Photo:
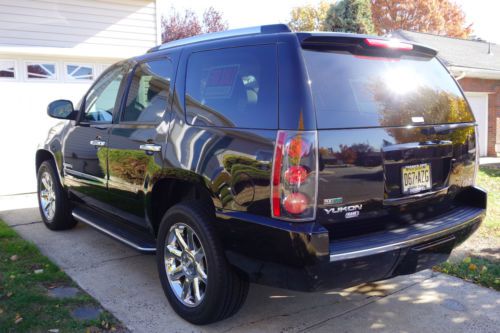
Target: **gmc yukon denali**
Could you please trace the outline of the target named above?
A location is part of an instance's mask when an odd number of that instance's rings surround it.
[[[48,106],[48,116],[66,120],[53,128],[36,154],[40,213],[46,226],[53,231],[71,228],[81,221],[142,252],[155,253],[161,285],[173,309],[183,318],[197,325],[222,320],[236,312],[244,302],[250,282],[303,291],[342,288],[420,271],[446,259],[450,252],[476,230],[485,216],[487,194],[475,185],[478,162],[477,127],[472,112],[458,84],[436,57],[436,51],[421,45],[374,36],[334,33],[292,33],[285,25],[269,25],[193,37],[157,46],[146,54],[114,64],[102,74],[75,107],[69,100],[56,100]]]

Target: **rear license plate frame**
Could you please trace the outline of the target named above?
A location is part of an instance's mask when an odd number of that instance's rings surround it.
[[[401,168],[401,192],[405,195],[411,195],[415,194],[432,189],[432,171],[430,163],[422,163],[418,164],[406,165]],[[418,171],[424,172],[424,175],[421,176],[425,178],[425,184],[422,180],[416,183],[414,177],[419,177],[414,175],[411,181],[413,184],[409,184],[410,180],[409,175],[405,178],[406,173],[415,172],[414,168]],[[425,171],[428,173],[426,178]],[[424,170],[417,170],[422,169]]]

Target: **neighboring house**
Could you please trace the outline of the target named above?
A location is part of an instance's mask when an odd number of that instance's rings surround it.
[[[0,166],[0,195],[31,192],[36,190],[34,154],[37,144],[42,141],[55,121],[46,115],[46,107],[49,102],[56,99],[70,99],[76,104],[99,74],[111,64],[119,60],[137,55],[160,43],[160,18],[156,0],[0,0],[0,111],[2,115],[0,131],[1,152],[2,156]]]
[[[500,156],[500,46],[495,44],[476,40],[467,40],[409,31],[399,30],[392,33],[393,37],[407,40],[427,45],[437,50],[439,57],[458,81],[465,93],[473,111],[479,126],[480,150],[482,156]]]

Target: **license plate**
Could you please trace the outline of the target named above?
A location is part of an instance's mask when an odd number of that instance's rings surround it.
[[[421,192],[426,190],[431,189],[432,185],[431,178],[431,171],[430,164],[424,163],[425,164],[411,165],[402,167],[402,190],[403,194],[413,194]]]

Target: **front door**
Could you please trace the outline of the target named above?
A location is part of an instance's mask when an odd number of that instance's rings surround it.
[[[170,57],[163,57],[137,64],[130,78],[129,88],[120,115],[115,118],[115,123],[110,130],[108,160],[110,201],[114,208],[114,212],[126,220],[140,226],[147,227],[146,199],[155,179],[159,179],[162,168],[162,154],[165,150],[168,125],[165,114],[170,111],[172,91],[171,84],[174,72],[174,63]]]
[[[99,207],[101,202],[106,199],[107,193],[107,145],[114,112],[118,107],[119,93],[127,70],[126,66],[117,65],[105,72],[90,89],[83,101],[79,118],[75,125],[68,130],[63,143],[63,164],[66,184],[71,192],[79,197],[88,204]]]

